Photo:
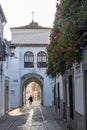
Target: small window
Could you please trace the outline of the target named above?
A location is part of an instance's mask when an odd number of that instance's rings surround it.
[[[46,53],[41,51],[41,52],[38,53],[37,58],[37,67],[47,67],[47,58]]]
[[[33,53],[29,51],[30,52],[26,52],[24,55],[24,67],[27,67],[25,68],[30,67],[34,67],[34,57]]]

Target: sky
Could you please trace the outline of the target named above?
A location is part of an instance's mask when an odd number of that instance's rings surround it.
[[[53,25],[54,20],[56,11],[56,4],[57,0],[0,0],[0,3],[2,7],[4,13],[7,21],[6,25],[4,27],[4,38],[8,39],[6,40],[11,40],[11,33],[10,28],[15,27],[17,27],[27,25],[31,22],[32,22],[32,12],[34,12],[34,20],[36,23],[37,21],[40,26],[48,27],[52,27]]]

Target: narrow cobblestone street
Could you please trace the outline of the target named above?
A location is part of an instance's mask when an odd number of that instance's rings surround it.
[[[39,105],[39,106],[32,105],[30,106],[26,106],[23,108],[18,108],[14,110],[13,110],[6,115],[2,117],[1,116],[0,123],[0,130],[68,130],[65,123],[63,121],[59,120],[58,119],[56,114],[53,108],[51,107],[43,107]]]

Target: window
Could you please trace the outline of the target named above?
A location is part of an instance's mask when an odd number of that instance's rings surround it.
[[[29,51],[30,52],[26,52],[24,55],[24,67],[27,67],[25,68],[30,67],[30,68],[34,67],[34,57],[33,53]]]
[[[41,52],[38,53],[37,58],[37,67],[46,67],[47,65],[47,58],[46,53],[41,51]]]

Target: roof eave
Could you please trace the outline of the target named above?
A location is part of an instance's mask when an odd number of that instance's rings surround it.
[[[3,21],[3,24],[5,22],[6,24],[7,21],[2,8],[0,3],[0,13],[2,17]]]

